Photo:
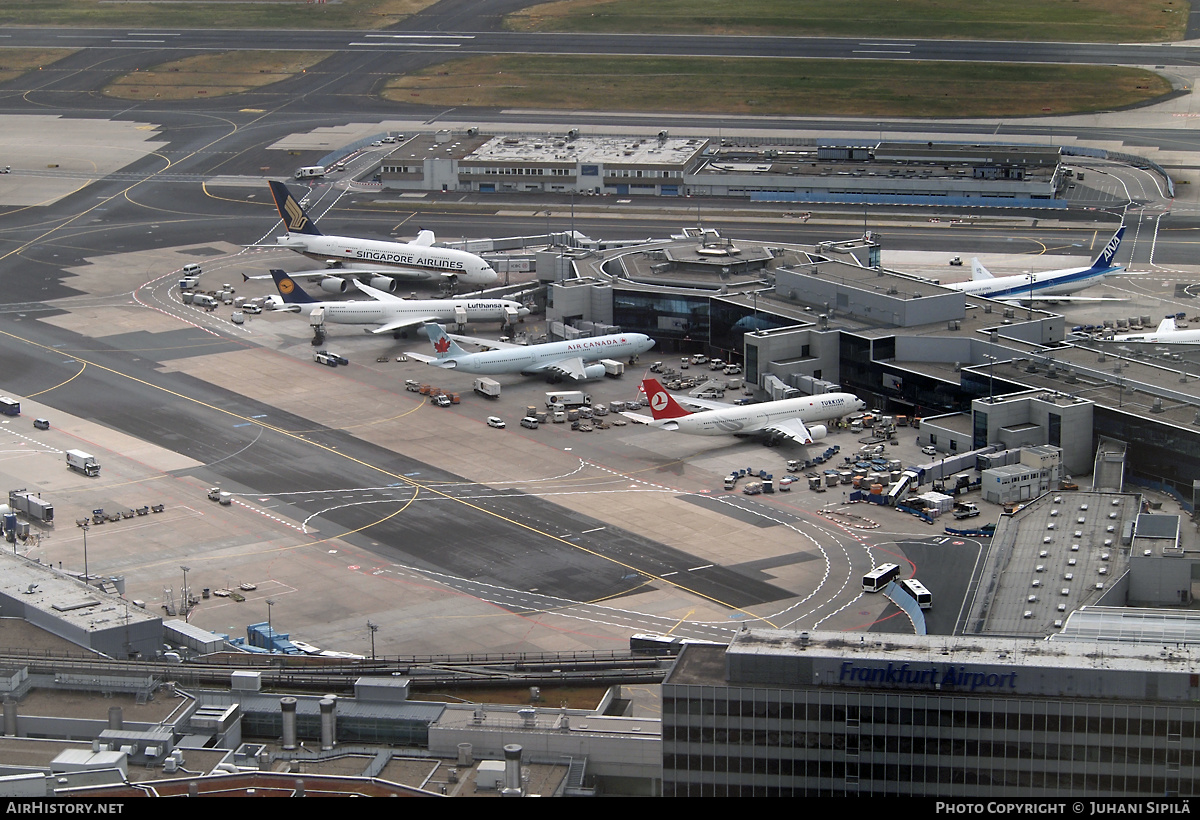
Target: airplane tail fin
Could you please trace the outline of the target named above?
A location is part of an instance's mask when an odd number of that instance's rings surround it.
[[[444,359],[466,355],[465,351],[452,339],[446,333],[443,327],[436,323],[429,323],[425,325],[427,334],[433,345],[436,359]]]
[[[1156,332],[1159,334],[1175,332],[1178,328],[1177,328],[1174,316],[1166,316],[1160,323]]]
[[[431,231],[423,229],[419,231],[417,236],[411,244],[415,245],[428,247],[433,245],[435,242],[435,234]]]
[[[288,233],[297,233],[318,236],[322,235],[315,223],[292,195],[284,183],[272,180],[269,184],[278,211]]]
[[[691,414],[678,403],[661,385],[655,378],[648,378],[642,381],[642,387],[647,397],[647,401],[654,420],[665,420],[685,417]]]
[[[1099,255],[1092,264],[1091,270],[1105,270],[1114,267],[1113,260],[1119,248],[1126,227],[1122,225],[1105,246]]]
[[[306,304],[318,302],[306,292],[291,278],[283,270],[273,269],[271,275],[285,304]]]
[[[975,281],[990,279],[995,277],[981,264],[977,258],[972,258],[972,280]]]

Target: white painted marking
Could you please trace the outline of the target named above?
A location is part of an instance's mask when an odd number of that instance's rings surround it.
[[[421,47],[440,48],[455,48],[460,47],[460,43],[444,43],[406,42],[398,42],[396,43],[390,43],[387,45],[393,45],[399,48],[417,48]],[[373,46],[378,45],[381,43],[363,42],[351,42],[347,45],[354,46]]]

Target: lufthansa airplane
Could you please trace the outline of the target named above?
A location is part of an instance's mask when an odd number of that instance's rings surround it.
[[[479,298],[424,300],[405,300],[356,281],[356,286],[372,299],[368,300],[318,301],[302,290],[292,278],[282,270],[271,270],[283,304],[274,308],[278,311],[299,313],[308,317],[316,310],[321,309],[325,320],[330,323],[372,325],[367,331],[374,334],[392,333],[396,339],[407,335],[407,331],[430,322],[441,321],[461,324],[471,322],[499,322],[510,324],[529,314],[529,310],[519,303],[511,300]]]

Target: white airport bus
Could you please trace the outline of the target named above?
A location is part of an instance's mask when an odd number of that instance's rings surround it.
[[[904,580],[899,582],[899,587],[906,593],[915,600],[921,610],[932,609],[932,594],[921,582],[914,578]]]
[[[899,565],[892,563],[888,563],[879,566],[863,576],[862,584],[863,590],[872,593],[880,591],[899,576]]]

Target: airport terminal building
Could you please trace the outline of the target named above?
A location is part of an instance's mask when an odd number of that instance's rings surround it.
[[[663,686],[663,796],[921,796],[947,798],[1017,797],[1039,799],[1193,796],[1200,781],[1200,676],[1189,648],[1107,644],[1098,652],[1097,645],[974,637],[924,637],[745,631],[728,647],[687,645]]]

